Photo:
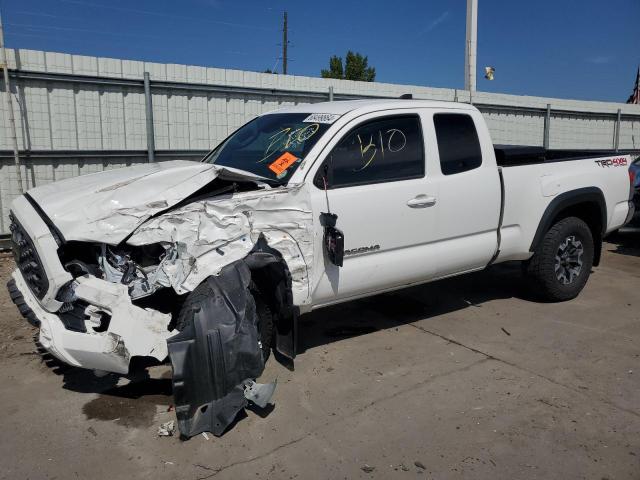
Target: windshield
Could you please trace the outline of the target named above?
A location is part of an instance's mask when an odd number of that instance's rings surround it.
[[[307,113],[295,114],[271,114],[258,117],[240,128],[217,147],[203,159],[204,162],[231,167],[253,173],[280,183],[285,184],[316,142],[328,130],[329,124],[312,121],[319,116]]]

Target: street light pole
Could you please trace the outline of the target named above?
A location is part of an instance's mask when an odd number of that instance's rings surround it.
[[[478,7],[478,0],[467,0],[466,29],[465,60],[465,90],[470,91],[470,102],[472,99],[472,95],[476,88],[476,70],[477,48],[477,29]]]
[[[4,35],[3,31],[1,13],[0,14],[0,68],[2,68],[5,87],[5,94],[8,112],[8,119],[13,146],[14,160],[17,174],[17,178],[20,193],[24,192],[23,187],[21,170],[16,131],[15,120],[12,102],[12,98],[9,80],[8,65],[4,40]]]

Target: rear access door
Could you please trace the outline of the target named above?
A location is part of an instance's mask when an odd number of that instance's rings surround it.
[[[435,254],[439,260],[437,276],[441,277],[484,268],[489,262],[497,249],[497,234],[502,198],[500,179],[490,137],[481,114],[474,110],[447,109],[442,111],[433,110],[429,115],[423,115],[424,124],[429,126],[428,131],[437,150],[429,159],[428,165],[432,173],[431,180],[438,185],[437,228]]]

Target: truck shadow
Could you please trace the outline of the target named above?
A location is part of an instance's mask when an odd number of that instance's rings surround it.
[[[301,317],[298,333],[298,354],[303,353],[309,349],[344,339],[392,328],[468,308],[480,308],[484,302],[497,299],[518,298],[530,301],[536,301],[527,288],[526,281],[522,274],[520,263],[513,263],[495,265],[487,270],[382,294],[321,309]]]
[[[606,238],[606,242],[614,245],[615,249],[610,251],[613,253],[640,257],[640,221],[633,227],[626,227]]]
[[[39,347],[44,366],[57,375],[62,376],[62,387],[67,390],[87,394],[95,394],[82,406],[82,411],[87,420],[111,421],[123,427],[144,428],[157,423],[157,413],[170,411],[173,402],[170,370],[167,366],[168,375],[163,375],[159,378],[152,378],[146,369],[141,366],[132,370],[133,374],[126,378],[116,374],[107,374],[103,376],[96,376],[93,371],[67,365],[58,360]],[[166,419],[172,419],[174,414]]]
[[[480,308],[485,301],[514,297],[534,301],[528,293],[519,263],[496,265],[485,271],[400,290],[325,308],[301,317],[298,338],[298,355],[312,348],[344,339],[398,326],[469,308]],[[82,409],[87,419],[110,421],[126,427],[148,427],[157,422],[159,412],[168,411],[173,403],[170,368],[159,378],[150,378],[144,368],[126,379],[114,374],[97,377],[92,371],[73,367],[63,364],[43,351],[42,359],[49,369],[62,377],[63,388],[80,393],[92,394]]]

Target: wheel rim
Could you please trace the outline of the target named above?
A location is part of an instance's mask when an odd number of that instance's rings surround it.
[[[555,272],[559,282],[566,285],[571,284],[581,273],[583,264],[582,257],[584,250],[582,242],[572,235],[566,237],[560,244],[555,257]]]

